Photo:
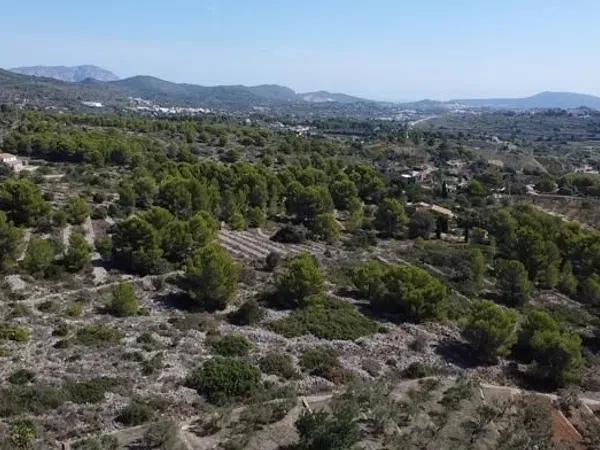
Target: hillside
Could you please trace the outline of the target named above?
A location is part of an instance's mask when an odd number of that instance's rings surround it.
[[[477,99],[464,99],[454,100],[450,102],[471,107],[482,107],[500,109],[544,109],[555,108],[572,109],[582,107],[586,107],[594,109],[600,109],[600,97],[590,95],[566,92],[544,92],[525,98],[499,98]]]
[[[120,79],[113,73],[100,67],[92,65],[79,65],[70,67],[64,66],[38,66],[11,68],[10,71],[25,75],[55,79],[68,82],[80,82],[88,79],[92,79],[100,81],[114,81]]]
[[[307,102],[318,103],[334,102],[341,103],[350,103],[371,102],[368,100],[348,95],[339,93],[332,93],[325,91],[317,91],[315,92],[311,92],[299,94],[298,95],[301,99]]]

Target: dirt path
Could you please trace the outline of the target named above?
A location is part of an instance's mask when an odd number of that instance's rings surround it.
[[[24,260],[26,255],[29,243],[31,239],[32,234],[32,230],[31,228],[27,228],[24,233],[23,236],[23,248],[21,254],[17,259],[18,263]]]
[[[61,239],[63,247],[65,250],[65,252],[69,245],[69,243],[70,237],[72,233],[72,227],[69,223],[62,229],[61,234]]]

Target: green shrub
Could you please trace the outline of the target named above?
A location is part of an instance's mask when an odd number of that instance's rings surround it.
[[[210,309],[224,309],[233,299],[237,291],[240,269],[238,265],[228,253],[216,244],[210,244],[192,255],[188,262],[185,273],[180,280],[180,286],[187,294],[194,305]]]
[[[214,318],[210,315],[206,313],[189,313],[182,316],[169,318],[168,322],[174,326],[178,330],[184,332],[190,330],[206,331],[215,325]]]
[[[65,314],[70,317],[78,317],[82,315],[83,309],[82,305],[78,303],[74,303],[70,305],[65,309]]]
[[[340,227],[333,214],[331,213],[325,213],[317,216],[311,228],[313,236],[328,243],[332,244],[340,240]]]
[[[257,323],[262,320],[265,314],[264,310],[260,306],[256,300],[250,299],[242,304],[237,310],[229,314],[228,318],[231,323],[241,326],[253,325]]]
[[[413,362],[407,367],[402,371],[402,376],[409,379],[417,379],[440,375],[444,371],[439,367],[430,365],[420,362]]]
[[[375,333],[379,328],[377,324],[363,315],[352,305],[342,300],[320,296],[313,296],[305,300],[307,306],[293,311],[289,316],[269,324],[270,329],[289,338],[310,334],[320,338],[331,339],[353,340],[363,336]]]
[[[20,327],[7,324],[0,324],[0,340],[9,340],[17,342],[27,342],[30,338],[30,333],[27,329]]]
[[[19,369],[10,374],[8,381],[12,384],[21,385],[31,383],[36,379],[35,374],[33,371],[25,369]]]
[[[360,432],[356,417],[353,417],[353,411],[348,410],[346,411],[339,411],[333,414],[324,411],[314,412],[307,412],[300,416],[295,424],[299,435],[299,441],[295,448],[299,450],[346,450],[354,447],[360,438]]]
[[[281,254],[275,251],[271,251],[267,256],[265,259],[265,266],[268,271],[271,272],[278,266],[281,260]]]
[[[126,407],[121,410],[116,418],[117,422],[127,426],[136,426],[153,420],[155,416],[155,411],[153,407],[147,403],[137,399],[133,399]]]
[[[90,264],[91,260],[91,249],[82,233],[73,233],[70,237],[69,242],[69,246],[66,253],[65,252],[63,263],[68,270],[72,272],[78,272]]]
[[[200,394],[205,395],[210,402],[221,404],[237,399],[247,397],[253,394],[260,386],[261,375],[259,370],[255,367],[243,361],[237,359],[216,357],[206,362],[200,367],[193,370],[189,375],[186,382],[186,386],[196,389]]]
[[[408,220],[403,205],[398,200],[391,198],[385,198],[379,205],[376,211],[374,223],[376,229],[381,232],[384,236],[391,237],[399,233],[403,232]]]
[[[28,419],[19,419],[10,424],[10,441],[16,448],[21,449],[32,448],[30,447],[38,436],[38,430],[34,423]]]
[[[149,426],[144,434],[141,444],[143,448],[171,450],[182,450],[186,447],[180,442],[179,433],[179,426],[171,419],[166,420],[154,423]]]
[[[104,400],[106,393],[119,386],[122,381],[114,378],[101,377],[84,381],[72,382],[66,382],[63,387],[64,392],[70,401],[79,404],[91,404],[98,403]]]
[[[534,364],[532,369],[532,373],[535,377],[549,385],[553,388],[565,386],[570,383],[574,383],[580,380],[583,366],[582,347],[581,338],[577,335],[569,333],[550,330],[544,330],[542,331],[536,331],[532,337],[530,344],[532,351]]]
[[[51,241],[39,239],[32,239],[28,245],[25,257],[22,263],[26,271],[30,274],[36,277],[41,278],[47,277],[51,275],[55,257],[55,248]]]
[[[135,293],[134,285],[130,283],[119,283],[113,287],[112,294],[112,299],[108,309],[111,314],[117,317],[126,317],[136,315],[139,309],[139,303]]]
[[[278,277],[276,282],[277,298],[280,304],[288,306],[297,306],[302,304],[303,300],[309,296],[319,294],[323,292],[325,283],[324,277],[320,270],[315,257],[307,253],[303,253],[293,258],[286,263],[283,273]]]
[[[69,333],[70,329],[69,325],[63,322],[64,323],[59,323],[53,331],[52,336],[62,337],[66,337]]]
[[[410,320],[420,321],[445,317],[447,302],[447,290],[442,282],[425,271],[417,267],[405,265],[387,265],[377,262],[370,262],[360,266],[353,271],[352,278],[354,284],[361,294],[366,297],[377,311],[400,314]]]
[[[164,367],[164,353],[160,352],[150,358],[142,362],[142,375],[147,376],[151,375],[159,371]]]
[[[115,345],[120,343],[122,335],[118,330],[107,325],[99,324],[101,325],[93,325],[82,328],[76,331],[75,342],[78,344],[86,346],[107,347]]]
[[[252,344],[243,336],[235,335],[227,335],[225,336],[211,339],[210,344],[216,354],[226,357],[243,356],[247,355],[252,348]]]
[[[272,352],[265,355],[260,361],[260,368],[264,373],[278,376],[285,379],[295,379],[299,377],[299,374],[294,365],[292,358],[289,354],[274,352]]]
[[[498,281],[497,285],[504,303],[511,306],[520,306],[524,305],[529,301],[533,287],[529,280],[527,271],[525,267],[520,261],[512,260],[502,260],[497,263],[496,273]]]
[[[514,311],[503,308],[489,301],[482,301],[475,304],[472,311],[463,328],[463,335],[469,341],[479,357],[486,362],[495,362],[498,356],[504,356],[510,353],[511,348],[517,339],[516,335],[517,315]]]
[[[121,448],[118,440],[115,436],[109,435],[104,435],[94,438],[86,439],[76,442],[73,446],[73,450],[117,450]]]
[[[349,374],[342,368],[335,350],[325,347],[316,347],[305,351],[300,358],[300,366],[311,375],[318,376],[329,380],[335,383],[340,383],[347,380]]]
[[[44,385],[17,385],[0,389],[0,417],[6,417],[24,414],[40,415],[57,408],[64,403],[65,399],[64,392],[60,388]]]

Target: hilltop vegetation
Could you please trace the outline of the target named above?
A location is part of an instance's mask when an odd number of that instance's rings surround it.
[[[132,115],[69,115],[4,108],[0,114],[2,147],[27,163],[19,173],[4,169],[0,178],[0,266],[1,270],[0,377],[7,382],[0,393],[0,410],[3,446],[53,448],[67,442],[77,448],[111,448],[117,442],[143,448],[214,445],[224,448],[258,448],[259,442],[310,449],[344,449],[373,443],[376,448],[462,448],[577,448],[597,448],[597,418],[585,408],[597,408],[600,320],[600,230],[568,221],[533,205],[527,186],[556,187],[550,198],[565,196],[558,185],[588,201],[594,201],[593,185],[571,170],[572,161],[550,174],[498,164],[486,151],[511,152],[482,144],[481,137],[438,128],[412,128],[398,122],[311,119],[308,136],[296,131],[297,122],[276,127],[268,118],[247,120],[229,116],[151,118]],[[581,436],[563,436],[555,425],[561,407]],[[558,401],[544,395],[567,388]]]

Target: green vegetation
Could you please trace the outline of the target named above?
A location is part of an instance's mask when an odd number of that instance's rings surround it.
[[[403,232],[405,227],[408,223],[408,219],[402,205],[398,200],[391,198],[385,198],[378,207],[375,216],[375,227],[385,236],[391,237]]]
[[[265,355],[260,361],[260,368],[265,374],[276,375],[284,379],[294,379],[299,378],[299,374],[295,367],[291,356],[288,354],[276,352],[272,352]]]
[[[69,246],[66,253],[65,252],[64,261],[65,267],[72,272],[78,272],[90,265],[91,259],[91,249],[84,237],[81,233],[72,233],[69,239]]]
[[[8,179],[0,184],[0,209],[6,212],[8,219],[18,226],[36,226],[49,212],[50,208],[47,202],[43,198],[39,189],[33,182],[27,179]]]
[[[501,294],[501,297],[505,304],[512,306],[523,306],[529,301],[531,294],[532,286],[528,278],[527,271],[521,262],[516,260],[504,261],[499,261],[496,268],[498,281],[498,288]]]
[[[8,220],[7,216],[4,212],[0,211],[0,270],[5,271],[14,264],[18,256],[18,252],[20,247],[23,234],[19,228],[15,227],[13,223]]]
[[[91,214],[91,210],[87,201],[80,197],[74,197],[69,200],[65,206],[65,211],[68,222],[74,225],[79,225],[83,223]]]
[[[41,278],[50,276],[53,272],[55,256],[55,247],[50,241],[42,239],[32,239],[27,248],[27,250],[23,264],[24,269],[34,276]]]
[[[498,356],[505,356],[509,354],[511,349],[517,338],[516,332],[517,320],[517,314],[510,310],[505,309],[489,301],[481,301],[473,305],[471,314],[464,325],[463,332],[466,339],[470,342],[474,349],[482,360],[491,362],[495,362]]]
[[[447,290],[441,282],[422,269],[413,266],[389,265],[377,262],[370,262],[356,268],[352,274],[353,283],[363,297],[367,298],[376,311],[399,314],[409,320],[420,321],[444,317],[445,312],[445,302],[447,295]]]
[[[92,347],[108,347],[116,345],[120,343],[122,335],[118,330],[107,325],[100,324],[98,325],[93,325],[84,327],[77,330],[74,340],[76,344]]]
[[[311,375],[318,376],[336,383],[341,383],[347,381],[349,374],[340,364],[337,354],[333,349],[326,347],[316,347],[304,351],[300,358],[300,366]]]
[[[64,402],[69,401],[79,404],[98,403],[104,400],[105,393],[116,389],[121,384],[122,380],[107,378],[97,378],[91,380],[76,382],[67,382],[62,386],[53,386],[42,384],[36,384],[16,385],[0,389],[0,417],[8,417],[29,414],[37,415],[44,414],[61,406]]]
[[[195,369],[189,374],[186,381],[186,385],[191,388],[196,389],[201,395],[205,395],[210,402],[221,404],[249,396],[259,388],[261,378],[260,371],[255,367],[243,361],[237,359],[216,357],[205,362],[202,366]]]
[[[255,325],[263,319],[265,312],[255,299],[250,299],[242,304],[237,310],[229,314],[228,319],[229,317],[230,322],[240,326]]]
[[[294,257],[286,262],[283,272],[277,277],[276,284],[276,296],[279,304],[293,307],[302,305],[307,297],[319,294],[323,292],[325,283],[324,277],[320,270],[315,257],[304,253]]]
[[[352,305],[342,300],[317,295],[309,297],[304,301],[305,305],[301,308],[293,311],[289,316],[269,324],[270,329],[287,337],[295,337],[310,334],[320,338],[331,339],[353,340],[363,336],[375,333],[379,328],[377,324],[363,315]]]
[[[239,268],[230,255],[217,245],[210,245],[194,253],[188,262],[185,273],[181,281],[181,285],[194,305],[203,307],[207,309],[224,309],[233,299],[237,290],[239,274]]]
[[[108,307],[108,311],[113,315],[117,317],[125,317],[137,314],[139,310],[139,303],[135,292],[134,285],[130,283],[119,283],[112,288],[112,299]]]
[[[155,410],[151,405],[138,399],[133,399],[126,407],[121,410],[116,418],[117,421],[122,424],[128,426],[136,426],[153,420],[155,416]]]
[[[221,337],[211,338],[209,342],[215,353],[221,356],[226,357],[244,356],[248,354],[252,348],[252,344],[243,336],[233,335],[228,335]]]
[[[0,324],[0,340],[8,340],[23,343],[29,341],[30,337],[30,332],[25,328],[5,323]]]

